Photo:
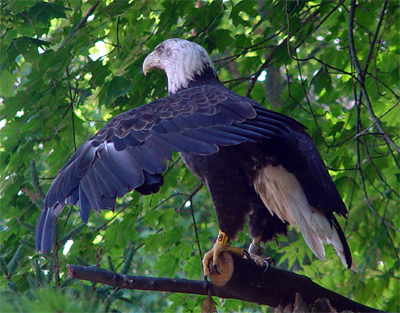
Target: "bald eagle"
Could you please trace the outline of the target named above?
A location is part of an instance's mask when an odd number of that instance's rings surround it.
[[[168,81],[168,96],[120,114],[107,123],[97,134],[81,146],[61,169],[52,184],[45,199],[45,205],[37,223],[36,234],[36,246],[39,251],[49,252],[52,247],[55,219],[66,204],[78,205],[82,221],[87,223],[91,207],[97,210],[114,209],[116,200],[134,189],[145,195],[158,192],[163,183],[162,173],[166,170],[166,159],[171,159],[171,151],[178,151],[187,167],[208,189],[214,205],[220,230],[215,245],[203,259],[205,274],[209,276],[208,263],[212,258],[214,266],[218,266],[218,256],[223,251],[232,251],[243,256],[244,250],[230,246],[229,242],[242,228],[247,214],[252,242],[248,251],[257,256],[261,254],[260,244],[272,239],[278,234],[286,234],[288,223],[299,229],[309,247],[318,258],[325,260],[324,243],[332,244],[344,265],[354,269],[351,254],[343,232],[334,214],[346,216],[347,210],[311,138],[305,131],[305,127],[290,117],[268,110],[253,100],[239,95],[224,87],[219,80],[208,53],[198,44],[182,39],[169,39],[159,44],[143,62],[143,73],[156,68],[165,71]]]

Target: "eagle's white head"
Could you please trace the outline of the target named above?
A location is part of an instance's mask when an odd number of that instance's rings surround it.
[[[159,44],[152,53],[149,54],[144,61],[143,66],[143,71],[145,75],[149,70],[156,69],[164,70],[167,76],[168,82],[168,91],[170,95],[188,87],[192,83],[199,79],[201,80],[204,75],[208,75],[213,80],[218,79],[214,68],[211,59],[203,47],[195,43],[182,39],[173,38],[175,39],[169,39]]]

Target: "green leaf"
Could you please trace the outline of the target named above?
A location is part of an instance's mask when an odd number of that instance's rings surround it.
[[[121,270],[121,274],[127,274],[131,266],[133,258],[135,251],[135,249],[133,245],[131,245],[126,251],[126,255],[124,261],[123,266]]]
[[[36,289],[41,285],[39,285],[37,280],[34,279],[30,276],[28,276],[27,280],[31,289]]]
[[[28,11],[24,13],[27,18],[32,21],[32,20],[36,20],[36,21],[45,25],[52,19],[55,18],[67,18],[66,14],[64,12],[68,10],[68,9],[62,6],[55,4],[47,2],[37,2],[34,6],[30,7]]]
[[[115,268],[112,261],[111,256],[108,255],[107,258],[107,262],[109,270],[113,272],[115,271]]]
[[[27,7],[31,7],[30,6],[35,4],[35,0],[25,0],[23,1],[13,1],[11,5],[11,11],[15,14],[21,13],[21,12],[25,11]]]
[[[79,264],[85,266],[90,266],[90,264],[85,260],[81,257],[79,256],[75,256],[75,261]]]
[[[176,227],[172,228],[174,229],[167,231],[169,232],[163,232],[162,236],[165,241],[171,246],[179,242],[182,238],[182,232],[180,228]]]
[[[247,15],[252,16],[254,16],[257,12],[255,8],[256,2],[252,1],[242,1],[232,7],[233,8],[230,15],[230,19],[232,19],[234,25],[236,26],[240,25],[247,26],[249,25],[249,21],[243,19],[241,15],[243,15],[243,12],[247,13]]]
[[[327,135],[330,136],[335,136],[336,134],[341,132],[342,131],[345,124],[344,122],[340,121],[338,122],[337,122],[332,126],[330,132],[329,131]]]
[[[10,261],[7,266],[8,270],[8,275],[11,276],[14,274],[20,264],[22,260],[23,254],[22,256],[23,249],[23,245],[21,244],[16,251],[13,257]]]
[[[15,86],[17,83],[17,75],[14,74],[4,69],[0,71],[0,79],[1,83],[0,86],[0,96],[10,96],[11,93],[15,90]],[[1,68],[3,67],[2,65]]]
[[[107,92],[106,90],[104,101],[105,105],[108,106],[119,97],[125,96],[132,87],[132,82],[126,79],[121,76],[115,76],[108,85]]]
[[[169,254],[163,254],[165,255],[160,255],[154,265],[154,270],[158,271],[160,276],[173,277],[174,274],[179,260],[177,259],[173,256]]]
[[[61,246],[63,245],[69,240],[74,237],[78,234],[85,228],[86,224],[83,223],[73,228],[63,236],[59,239],[58,240],[57,244]]]
[[[44,275],[42,269],[41,269],[37,260],[33,260],[31,263],[32,267],[35,271],[35,275],[37,286],[41,286],[43,284],[44,280]]]
[[[21,226],[22,226],[26,229],[32,233],[36,232],[35,231],[35,225],[29,223],[23,222],[21,222]]]
[[[234,41],[234,40],[230,35],[230,31],[225,29],[220,29],[210,33],[209,38],[207,41],[209,49],[212,50],[216,48],[221,52],[225,52],[227,48],[231,46]]]
[[[274,56],[274,60],[277,60],[274,64],[275,67],[278,67],[282,65],[286,65],[290,64],[292,60],[292,56],[295,55],[295,50],[293,46],[289,43],[289,45],[286,40],[283,40],[276,49]]]
[[[3,257],[0,256],[0,269],[2,272],[4,276],[8,276],[8,271],[7,266],[5,262]]]
[[[314,86],[316,94],[320,94],[325,88],[326,92],[332,92],[332,82],[331,77],[327,71],[327,69],[323,67],[321,67],[319,71],[314,75],[310,83],[310,84]]]
[[[7,48],[5,52],[6,57],[4,61],[0,67],[1,70],[8,67],[15,62],[17,57],[22,54],[27,62],[33,63],[37,61],[40,55],[38,48],[42,48],[46,46],[50,46],[51,43],[41,40],[34,38],[24,37],[20,37],[14,39]]]

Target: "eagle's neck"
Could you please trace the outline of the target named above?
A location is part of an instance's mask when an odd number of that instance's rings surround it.
[[[164,68],[168,81],[168,93],[173,94],[192,87],[203,85],[221,85],[216,73],[211,60],[207,54],[194,54],[191,56],[189,52],[187,55],[182,55],[179,62],[171,61]]]
[[[189,80],[187,84],[187,87],[181,86],[181,88],[178,88],[176,92],[182,91],[182,90],[198,86],[207,85],[212,85],[216,86],[217,85],[221,85],[221,83],[219,79],[216,75],[214,69],[209,67],[200,75],[196,74],[193,80]]]

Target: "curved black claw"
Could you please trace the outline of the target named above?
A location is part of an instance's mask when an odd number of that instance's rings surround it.
[[[271,257],[268,257],[264,259],[264,262],[266,267],[264,271],[265,273],[271,264],[274,268],[276,265],[275,259]]]
[[[264,271],[265,273],[268,269],[269,267],[269,263],[265,258],[264,260],[265,267]]]
[[[275,259],[271,257],[268,257],[267,260],[269,263],[269,264],[274,266],[275,268],[276,264]]]
[[[207,276],[203,274],[203,278],[205,283],[205,287],[207,291],[208,295],[210,291],[210,287],[212,286],[212,283],[209,281]]]
[[[247,259],[250,260],[251,260],[250,253],[249,255],[248,251],[243,249],[243,252]]]
[[[219,275],[221,275],[217,268],[217,265],[215,264],[213,264],[214,271]]]

